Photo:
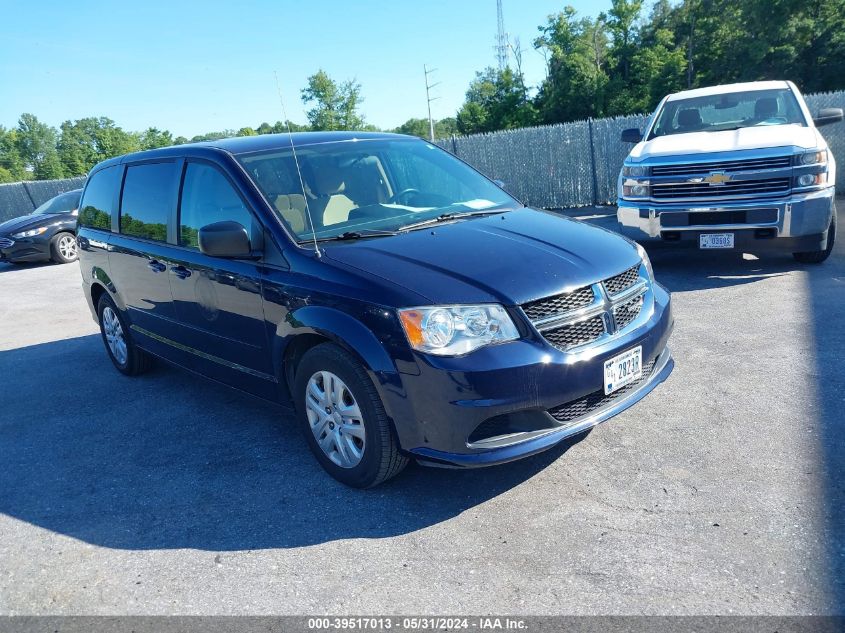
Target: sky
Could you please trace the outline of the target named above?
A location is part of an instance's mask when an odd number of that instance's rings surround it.
[[[300,94],[309,76],[322,68],[336,81],[354,79],[362,85],[362,110],[368,123],[390,130],[412,117],[427,117],[423,63],[436,70],[429,80],[440,83],[433,90],[432,116],[436,119],[454,116],[476,71],[495,65],[496,0],[251,0],[233,1],[149,0],[123,2],[0,0],[0,125],[13,128],[22,112],[34,113],[40,120],[57,127],[65,120],[93,116],[108,116],[126,130],[139,131],[153,126],[188,138],[201,133],[272,123],[283,118],[274,76],[277,70],[288,117],[297,123],[307,122]],[[571,3],[581,15],[593,16],[610,7],[610,0],[503,0],[504,25],[511,38],[519,38],[523,51],[523,68],[529,85],[537,85],[545,75],[545,60],[531,45],[546,17]]]

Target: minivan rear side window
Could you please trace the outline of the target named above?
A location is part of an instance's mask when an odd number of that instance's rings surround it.
[[[186,168],[180,207],[180,230],[179,245],[198,249],[198,233],[200,228],[216,222],[227,221],[238,222],[251,232],[252,217],[246,206],[227,178],[219,170],[208,164],[189,162]]]
[[[120,215],[120,232],[126,235],[166,242],[168,221],[175,206],[176,190],[175,184],[178,173],[177,164],[173,162],[134,165],[128,166],[124,182]]]
[[[78,222],[79,226],[102,230],[111,231],[111,218],[117,190],[122,169],[117,166],[113,166],[102,169],[91,176],[84,191],[84,196],[79,206]]]

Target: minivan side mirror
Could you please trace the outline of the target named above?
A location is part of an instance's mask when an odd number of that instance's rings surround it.
[[[628,143],[639,143],[642,139],[642,133],[640,129],[636,128],[630,128],[622,131],[621,136],[621,141]]]
[[[198,236],[198,243],[201,252],[209,256],[225,258],[248,258],[252,256],[252,252],[248,233],[245,227],[238,222],[230,221],[223,221],[207,225],[199,229]]]
[[[819,110],[818,115],[813,120],[816,127],[822,126],[842,121],[843,119],[843,108],[824,108]]]

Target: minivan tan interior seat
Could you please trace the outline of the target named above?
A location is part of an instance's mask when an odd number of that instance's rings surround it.
[[[309,208],[315,219],[315,223],[326,226],[347,221],[350,211],[357,206],[350,198],[345,195],[345,185],[343,172],[337,164],[331,159],[326,160],[310,159],[310,176],[308,185],[315,198],[309,200]]]

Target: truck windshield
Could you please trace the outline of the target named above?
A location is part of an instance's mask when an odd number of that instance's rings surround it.
[[[660,136],[696,132],[715,132],[750,127],[797,124],[802,126],[806,125],[803,114],[795,97],[790,89],[780,89],[758,90],[720,94],[667,101],[657,116],[655,124],[650,133],[649,139]]]
[[[301,183],[292,151],[288,148],[238,155],[238,159],[269,203],[300,242],[356,236],[376,237],[441,216],[453,218],[485,211],[504,210],[521,205],[491,181],[440,148],[420,140],[404,139],[341,141],[298,146],[296,152],[302,178]]]

